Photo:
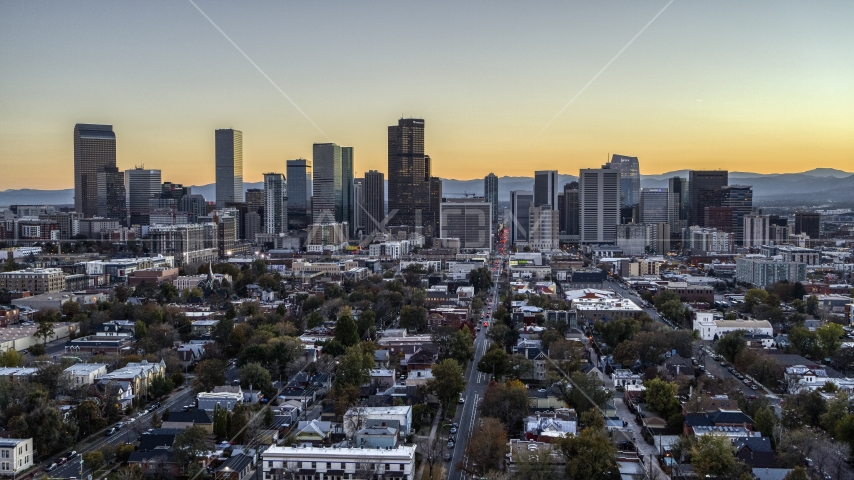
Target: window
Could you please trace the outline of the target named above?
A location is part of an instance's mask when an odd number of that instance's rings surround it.
[[[9,451],[7,450],[2,450],[2,458],[9,458]]]

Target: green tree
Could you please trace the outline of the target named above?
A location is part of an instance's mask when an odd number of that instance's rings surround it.
[[[727,437],[721,434],[710,434],[697,437],[697,441],[691,451],[691,462],[698,477],[703,478],[707,476],[711,476],[721,478],[725,478],[735,472],[737,467],[734,452],[734,448]]]
[[[748,347],[744,337],[745,331],[737,330],[726,334],[718,340],[716,351],[730,362],[734,362],[739,353]]]
[[[466,455],[470,461],[465,465],[466,471],[481,478],[489,472],[496,471],[500,468],[507,452],[508,437],[507,432],[501,422],[495,418],[485,417],[477,426],[468,442],[466,449]]]
[[[428,389],[435,394],[440,401],[443,408],[443,414],[447,414],[448,407],[452,401],[455,401],[464,390],[466,385],[463,370],[459,363],[453,359],[446,359],[432,366],[433,379],[430,380],[427,385]]]
[[[275,391],[272,384],[270,372],[258,363],[248,363],[240,367],[240,381],[242,389],[254,389],[263,391],[267,396]]]
[[[495,378],[500,378],[506,373],[509,368],[509,358],[502,347],[493,343],[486,353],[481,358],[477,365],[477,371],[491,375]]]
[[[503,345],[505,336],[510,329],[508,326],[502,323],[493,324],[489,329],[486,335],[488,339],[495,343],[499,345]]]
[[[87,399],[80,403],[74,411],[74,417],[79,429],[78,432],[80,438],[84,438],[106,427],[107,423],[101,414],[99,406],[92,400]]]
[[[458,329],[450,339],[449,350],[450,357],[456,360],[461,365],[465,365],[474,359],[474,339],[467,327],[459,330]]]
[[[777,424],[777,418],[772,408],[766,406],[757,410],[753,416],[754,420],[754,426],[757,431],[761,432],[763,436],[774,439],[774,430]]]
[[[313,329],[318,327],[324,323],[324,317],[317,311],[311,311],[306,318],[306,329]]]
[[[820,424],[823,429],[832,435],[836,434],[836,428],[844,419],[848,414],[849,396],[844,392],[838,392],[834,398],[826,402],[826,409],[824,413],[820,415]]]
[[[746,312],[752,312],[755,307],[759,305],[767,302],[769,294],[766,290],[762,289],[755,288],[749,290],[745,293],[744,300],[744,307]]]
[[[472,271],[470,274],[471,283],[474,287],[475,295],[488,290],[493,286],[492,275],[489,269],[490,268],[482,267]]]
[[[94,471],[98,469],[105,464],[105,460],[104,455],[101,451],[95,450],[96,451],[85,452],[82,456],[85,467]]]
[[[195,370],[196,376],[194,380],[194,385],[198,391],[210,391],[216,386],[224,385],[226,381],[225,373],[226,365],[224,361],[219,359],[206,359],[197,364]]]
[[[608,322],[595,321],[594,325],[595,329],[599,332],[604,342],[612,348],[617,346],[620,342],[631,340],[640,330],[640,323],[631,318],[625,318],[619,317]]]
[[[400,311],[400,326],[413,331],[423,331],[427,325],[427,313],[426,308],[409,305],[404,305]]]
[[[47,341],[55,335],[53,319],[60,314],[56,310],[56,315],[52,315],[43,317],[39,319],[34,335],[37,339],[40,338],[43,340],[43,345],[46,345]]]
[[[336,385],[349,384],[358,387],[366,383],[370,380],[370,369],[374,366],[373,352],[373,348],[366,343],[348,347],[345,354],[339,357],[339,363],[336,369],[335,382]]]
[[[619,479],[620,475],[616,463],[616,449],[611,443],[609,438],[601,428],[589,427],[582,430],[579,435],[562,437],[555,442],[562,452],[566,461],[565,470],[567,480],[580,480],[585,479],[606,480]]]
[[[649,409],[660,413],[664,418],[668,418],[673,414],[678,412],[681,407],[679,402],[676,397],[678,388],[675,383],[662,380],[657,378],[643,382],[646,389],[645,395],[647,406]]]
[[[350,347],[359,343],[360,338],[358,334],[358,327],[350,315],[349,316],[349,309],[347,312],[339,317],[336,323],[334,339],[339,341],[344,347]]]
[[[801,466],[796,466],[793,470],[786,474],[783,480],[809,480],[809,477],[805,469]]]
[[[603,406],[607,401],[611,399],[611,392],[605,388],[596,374],[592,372],[588,374],[578,371],[570,374],[570,384],[557,384],[565,401],[580,413],[582,413],[590,409]]]
[[[483,400],[479,407],[481,414],[485,417],[491,417],[499,419],[509,431],[518,431],[521,421],[529,413],[529,401],[527,387],[517,380],[509,380],[503,383],[490,382],[484,395]]]
[[[228,411],[216,405],[213,414],[213,431],[214,435],[218,438],[223,438],[227,435],[228,431],[227,429],[228,425]]]
[[[366,333],[376,328],[376,318],[375,313],[371,310],[365,310],[360,313],[359,318],[357,324],[357,329],[359,338],[365,338]]]
[[[22,364],[22,360],[20,354],[15,350],[10,348],[4,351],[0,356],[0,366],[5,367],[20,367]]]
[[[173,380],[165,375],[159,375],[154,378],[148,391],[149,395],[153,398],[158,399],[172,392],[175,387]]]
[[[822,350],[822,357],[831,357],[837,353],[841,346],[842,341],[841,340],[845,333],[841,325],[834,323],[829,323],[816,329],[816,335]]]
[[[818,334],[801,325],[798,325],[791,328],[789,334],[789,339],[791,347],[795,352],[805,357],[813,359],[819,359],[823,358],[823,349]]]
[[[176,460],[183,465],[188,465],[195,462],[203,453],[210,450],[206,443],[207,431],[201,426],[195,425],[185,429],[176,436],[173,444]]]

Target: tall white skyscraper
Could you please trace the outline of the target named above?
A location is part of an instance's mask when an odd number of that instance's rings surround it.
[[[755,214],[748,214],[743,216],[743,246],[747,248],[752,247],[756,247],[770,244],[770,217],[767,215]]]
[[[620,169],[603,168],[601,169],[581,169],[579,176],[580,214],[580,243],[613,243],[615,239],[615,233],[620,217]]]
[[[534,188],[534,206],[540,206],[547,205],[553,210],[558,210],[558,174],[557,170],[549,170],[545,171],[535,171]]]
[[[234,129],[217,129],[215,133],[215,157],[216,179],[216,207],[220,209],[225,207],[227,202],[244,202],[242,132]]]
[[[272,234],[287,233],[288,222],[287,199],[287,184],[284,175],[280,173],[264,173],[264,225],[265,233]]]

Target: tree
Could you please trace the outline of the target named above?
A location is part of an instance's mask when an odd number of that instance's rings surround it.
[[[595,321],[594,325],[595,329],[599,332],[604,342],[612,348],[616,347],[620,342],[631,340],[640,330],[640,323],[631,318],[617,318],[608,322]]]
[[[747,348],[746,341],[744,337],[745,331],[741,330],[726,333],[717,343],[716,351],[723,356],[730,362],[734,362],[740,352]]]
[[[529,410],[529,401],[527,387],[517,380],[509,380],[503,383],[490,382],[484,395],[482,403],[479,407],[481,414],[485,417],[491,417],[499,419],[509,431],[518,431],[518,426]]]
[[[507,325],[498,323],[490,327],[486,335],[491,341],[500,345],[503,345],[505,336],[510,329]]]
[[[817,332],[811,332],[808,328],[798,325],[791,328],[789,332],[789,339],[791,347],[795,352],[805,357],[813,359],[819,359],[823,357],[823,350]]]
[[[355,345],[359,342],[360,338],[358,334],[358,328],[355,322],[349,314],[349,309],[337,319],[335,330],[335,335],[334,339],[339,341],[343,346],[348,347]]]
[[[213,414],[213,431],[214,435],[218,438],[222,438],[226,437],[228,430],[227,431],[228,423],[228,417],[229,413],[226,409],[222,408],[217,404],[215,407]]]
[[[95,450],[83,454],[82,456],[85,467],[94,471],[101,467],[105,463],[104,454],[100,451]]]
[[[565,401],[571,406],[581,413],[593,408],[600,407],[606,403],[611,397],[611,392],[603,387],[602,383],[596,374],[592,372],[587,375],[579,371],[570,374],[570,380],[569,384],[563,383],[556,385],[560,390]]]
[[[471,283],[474,287],[475,295],[488,290],[493,286],[492,275],[489,269],[485,267],[481,267],[472,271],[470,274]]]
[[[766,303],[770,294],[766,290],[754,288],[749,290],[745,293],[744,300],[744,307],[746,312],[752,312],[754,308],[761,304]]]
[[[102,416],[99,406],[92,400],[87,399],[80,403],[74,411],[74,417],[79,428],[78,433],[81,439],[87,437],[93,433],[105,428],[107,424],[106,420]]]
[[[266,395],[270,395],[275,391],[272,384],[270,372],[258,363],[248,363],[240,367],[240,381],[242,389],[251,389],[261,390]]]
[[[164,375],[158,375],[153,379],[148,391],[149,395],[153,398],[158,399],[170,393],[175,387],[174,383],[171,378]]]
[[[709,434],[697,437],[697,442],[691,450],[691,462],[698,477],[703,478],[707,476],[720,477],[726,477],[733,473],[737,467],[734,449],[728,438],[724,435],[720,434]]]
[[[415,331],[421,331],[425,329],[427,325],[427,312],[425,308],[411,305],[404,305],[400,311],[400,325],[405,328]]]
[[[478,371],[484,373],[492,375],[495,378],[500,378],[509,370],[509,359],[503,348],[495,344],[492,344],[489,349],[481,358],[477,365]]]
[[[210,391],[216,386],[225,384],[226,378],[224,373],[226,369],[226,365],[224,361],[219,359],[206,359],[197,364],[195,370],[196,376],[194,380],[194,385],[198,391]]]
[[[567,480],[595,479],[608,480],[621,478],[616,463],[616,449],[611,443],[609,438],[601,428],[589,427],[582,430],[580,434],[575,436],[568,436],[558,439],[555,443],[562,451],[566,461],[565,470]]]
[[[458,329],[450,339],[449,352],[450,357],[456,360],[461,365],[465,365],[474,359],[474,339],[467,327],[459,330]]]
[[[822,350],[822,357],[831,357],[836,354],[841,346],[841,340],[845,333],[841,325],[834,323],[829,323],[816,329],[816,334],[820,346]]]
[[[469,473],[482,477],[488,472],[499,469],[508,450],[508,435],[503,425],[498,419],[485,417],[475,429],[466,447],[466,455],[470,461],[463,468]]]
[[[427,385],[429,390],[437,396],[443,408],[443,414],[447,414],[448,408],[451,402],[456,400],[464,390],[466,385],[463,369],[457,361],[453,359],[446,359],[432,366],[433,379],[430,380]]]
[[[10,348],[4,351],[0,356],[0,366],[5,367],[20,367],[22,364],[22,360],[20,354],[15,350]]]
[[[551,342],[548,351],[548,357],[565,373],[571,373],[579,369],[583,360],[584,350],[583,344],[580,342],[561,339],[556,341]]]
[[[643,382],[646,389],[645,395],[647,406],[650,410],[659,412],[663,418],[668,418],[675,413],[678,413],[681,407],[679,402],[676,397],[678,388],[676,384],[672,382],[667,382],[657,378]]]
[[[196,425],[185,429],[176,436],[173,444],[176,460],[183,465],[188,465],[194,462],[203,453],[209,450],[206,442],[207,432],[203,427]]]
[[[520,451],[516,454],[514,473],[512,477],[515,480],[551,480],[555,478],[555,465],[551,448],[539,448],[532,451]]]
[[[757,409],[753,416],[754,420],[754,426],[757,431],[761,432],[763,436],[774,439],[774,433],[777,423],[777,418],[772,408],[766,406],[762,408]]]
[[[809,480],[809,477],[803,467],[798,466],[784,476],[783,480]]]
[[[40,319],[34,334],[33,333],[34,337],[43,339],[43,345],[46,345],[47,341],[54,336],[55,332],[54,329],[54,325],[51,319],[45,317]]]
[[[819,417],[821,427],[827,432],[833,436],[836,432],[837,426],[843,421],[848,414],[849,396],[844,392],[838,392],[834,398],[826,402],[826,411]]]
[[[375,313],[371,310],[363,310],[359,316],[357,324],[357,330],[359,338],[365,338],[366,333],[376,328],[376,318]]]
[[[370,369],[373,368],[374,361],[372,348],[363,343],[347,348],[346,353],[339,358],[339,363],[336,370],[335,383],[337,385],[347,384],[352,385],[358,388],[370,380]]]

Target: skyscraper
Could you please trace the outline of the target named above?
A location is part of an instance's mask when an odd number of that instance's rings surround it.
[[[343,207],[343,171],[341,147],[333,143],[313,144],[313,169],[312,223],[340,223],[345,221]]]
[[[400,118],[397,126],[388,126],[388,209],[390,213],[398,211],[391,221],[394,225],[417,226],[425,226],[425,223],[432,223],[433,217],[429,214],[431,206],[430,159],[425,154],[424,136],[425,123],[423,119],[411,118],[406,119]]]
[[[560,224],[561,232],[568,237],[568,240],[578,240],[580,219],[579,218],[580,207],[579,200],[579,186],[578,182],[571,182],[564,185],[562,197],[563,197],[563,202],[558,204],[563,207],[560,212]]]
[[[742,241],[743,247],[757,247],[769,244],[770,238],[770,219],[768,215],[754,214],[749,214],[744,216],[743,238],[736,241]]]
[[[679,177],[671,177],[668,181],[668,222],[672,236],[677,236],[681,239],[682,229],[687,228],[688,218],[689,203],[688,194],[689,188],[687,179]]]
[[[116,167],[116,139],[111,125],[76,124],[74,130],[74,181],[75,211],[86,217],[91,217],[97,215],[98,208],[97,175],[104,167]]]
[[[379,230],[385,217],[385,187],[384,174],[375,170],[371,170],[365,173],[364,198],[365,196],[363,213],[365,233],[369,234]]]
[[[264,233],[271,234],[287,233],[288,223],[288,212],[287,205],[288,201],[287,184],[286,180],[283,174],[279,173],[264,173]]]
[[[484,179],[484,197],[486,201],[492,203],[492,216],[493,214],[492,223],[497,226],[499,217],[498,210],[498,177],[493,173],[489,173]]]
[[[234,129],[217,129],[215,133],[215,156],[216,178],[216,208],[225,208],[226,202],[244,202],[243,179],[243,165],[242,132]]]
[[[450,200],[440,204],[440,238],[459,238],[461,249],[475,249],[479,251],[485,250],[492,251],[492,205],[483,198],[462,198]]]
[[[811,239],[817,239],[820,235],[820,214],[813,212],[796,212],[795,215],[794,230],[793,234],[797,235],[805,232]]]
[[[640,190],[640,223],[654,224],[661,223],[666,223],[668,220],[668,201],[669,191],[665,188],[644,188]]]
[[[529,238],[530,218],[530,210],[534,203],[534,191],[511,191],[511,199],[510,238],[513,245],[524,246],[528,244]]]
[[[580,214],[580,243],[613,243],[615,239],[616,227],[619,223],[620,211],[621,172],[617,169],[606,168],[600,169],[581,169],[579,176]]]
[[[312,161],[304,159],[286,160],[287,168],[286,173],[288,185],[288,221],[291,228],[301,229],[307,227],[309,221],[311,198],[313,192],[312,179]]]
[[[353,178],[354,205],[353,208],[353,218],[354,222],[353,224],[354,238],[357,232],[361,231],[364,232],[365,228],[364,204],[365,200],[364,190],[365,182],[365,178]]]
[[[723,200],[723,187],[728,184],[728,171],[692,171],[689,172],[689,211],[688,226],[705,226],[705,207],[718,207],[722,206]]]
[[[639,204],[640,181],[639,164],[638,158],[615,154],[612,157],[608,168],[615,168],[620,170],[620,189],[621,193],[620,202],[620,208],[630,207]]]
[[[722,206],[731,208],[733,212],[731,230],[734,234],[734,241],[739,244],[742,244],[744,240],[744,217],[752,212],[753,207],[752,202],[753,195],[752,186],[738,185],[729,185],[722,188],[724,196]]]
[[[97,174],[97,216],[118,220],[123,226],[127,221],[126,194],[124,172],[119,171],[117,167],[104,167]]]
[[[349,223],[349,236],[352,237],[355,235],[354,205],[355,201],[353,187],[353,179],[354,157],[353,147],[341,147],[342,169],[342,221]]]
[[[159,198],[162,190],[161,183],[161,170],[155,170],[145,169],[141,167],[125,170],[125,182],[128,200],[127,205],[129,217],[129,225],[148,225],[150,212],[150,200]]]
[[[538,206],[548,205],[550,209],[557,210],[557,203],[558,189],[557,185],[558,177],[558,172],[555,170],[549,170],[545,171],[535,171],[534,188],[534,206]]]

